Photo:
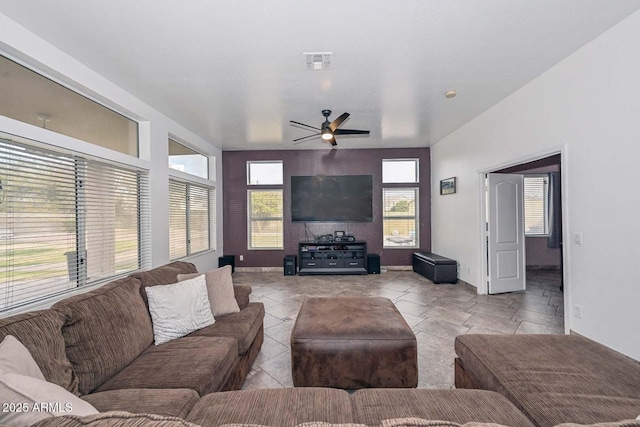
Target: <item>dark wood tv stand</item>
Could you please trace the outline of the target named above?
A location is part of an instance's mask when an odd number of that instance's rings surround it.
[[[367,274],[366,258],[367,254],[366,246],[366,242],[362,241],[355,241],[353,242],[336,242],[326,243],[300,242],[298,251],[300,266],[298,273],[300,275],[339,274]]]

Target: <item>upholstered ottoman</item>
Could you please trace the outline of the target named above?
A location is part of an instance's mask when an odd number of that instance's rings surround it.
[[[390,299],[374,297],[332,297],[328,298],[309,298],[303,302],[291,335],[291,358],[293,385],[300,387],[331,387],[345,389],[417,387],[418,381],[417,348],[415,336]]]

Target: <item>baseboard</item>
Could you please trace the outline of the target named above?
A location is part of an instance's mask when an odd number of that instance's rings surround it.
[[[237,267],[236,265],[236,269],[235,267],[236,272],[283,272],[283,267]]]

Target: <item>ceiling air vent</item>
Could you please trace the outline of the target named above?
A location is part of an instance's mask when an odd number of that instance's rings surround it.
[[[325,70],[329,69],[330,65],[330,56],[333,52],[304,52],[306,59],[306,69],[312,71],[318,71]]]

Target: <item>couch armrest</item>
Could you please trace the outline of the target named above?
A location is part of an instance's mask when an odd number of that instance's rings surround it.
[[[233,285],[234,289],[234,295],[240,308],[240,309],[244,309],[248,305],[249,301],[249,296],[252,292],[252,288],[247,285]]]

